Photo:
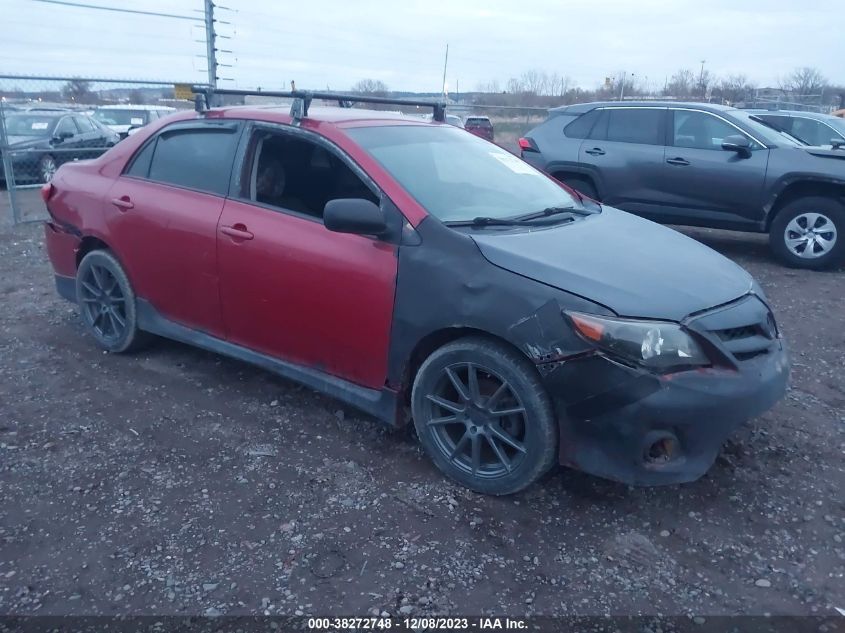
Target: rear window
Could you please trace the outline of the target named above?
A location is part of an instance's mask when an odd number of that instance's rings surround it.
[[[588,137],[592,129],[602,112],[601,110],[592,110],[584,114],[565,126],[564,133],[568,138],[583,139]]]
[[[95,110],[93,117],[105,125],[133,125],[142,126],[146,124],[147,120],[147,112],[143,110],[119,109],[114,109],[103,108]]]
[[[492,128],[492,124],[489,119],[483,118],[478,118],[468,117],[465,123],[465,127],[481,127]]]
[[[590,134],[590,139],[629,143],[663,145],[663,124],[665,109],[643,108],[608,108],[603,111],[600,120]]]

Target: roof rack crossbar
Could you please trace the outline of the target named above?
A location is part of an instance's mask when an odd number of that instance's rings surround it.
[[[296,119],[308,116],[308,110],[313,99],[332,101],[337,101],[340,107],[350,107],[354,103],[368,103],[432,108],[434,121],[445,121],[446,104],[440,101],[431,101],[403,99],[356,94],[348,94],[302,90],[282,91],[272,91],[229,89],[212,89],[207,86],[192,86],[192,93],[205,95],[206,103],[211,104],[213,95],[252,96],[259,96],[294,99],[291,109],[291,115]]]

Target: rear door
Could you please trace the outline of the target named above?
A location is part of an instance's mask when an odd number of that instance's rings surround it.
[[[257,126],[251,135],[239,188],[226,203],[219,223],[218,246],[222,306],[228,340],[253,350],[337,376],[374,390],[384,386],[397,271],[397,246],[368,236],[331,232],[323,225],[322,212],[326,201],[336,198],[363,198],[381,202],[379,191],[348,158],[316,136],[303,131]],[[385,198],[386,212],[399,213]]]
[[[689,109],[672,109],[664,175],[667,205],[656,219],[666,222],[698,223],[726,228],[754,228],[762,219],[762,193],[770,151],[759,141],[724,119],[712,113]],[[732,135],[744,135],[751,144],[751,157],[744,157],[735,152],[723,150],[721,146],[723,139]]]
[[[610,205],[637,213],[652,211],[663,202],[663,170],[666,109],[657,107],[615,107],[602,109],[585,140],[581,144],[579,151],[579,163],[593,173],[601,199]]]
[[[217,226],[228,189],[234,157],[241,130],[240,121],[215,121],[206,120],[175,123],[163,129],[138,151],[112,187],[105,205],[112,245],[125,267],[139,297],[148,301],[159,314],[176,323],[220,337],[224,337],[217,274]]]

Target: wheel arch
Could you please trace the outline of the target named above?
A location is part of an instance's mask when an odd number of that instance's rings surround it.
[[[791,182],[785,185],[777,194],[766,218],[765,228],[767,232],[770,230],[772,223],[779,213],[789,204],[801,198],[814,196],[831,197],[845,203],[845,182],[814,180],[808,178]]]
[[[76,265],[77,271],[83,258],[89,253],[95,250],[111,250],[110,246],[103,240],[99,237],[92,235],[86,235],[81,240],[76,255]]]
[[[406,362],[400,389],[400,402],[405,406],[410,406],[410,398],[413,385],[420,367],[427,358],[438,349],[457,340],[473,336],[485,338],[508,347],[527,359],[534,366],[534,361],[521,349],[512,342],[503,337],[479,328],[468,326],[450,326],[434,330],[420,339],[412,350]]]

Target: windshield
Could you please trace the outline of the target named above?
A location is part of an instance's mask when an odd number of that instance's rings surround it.
[[[362,127],[348,130],[348,134],[379,162],[427,211],[442,221],[468,221],[480,216],[491,218],[507,218],[552,208],[580,206],[575,198],[549,178],[512,154],[482,139],[451,126],[408,126]]]
[[[825,123],[836,130],[845,139],[845,120],[837,117],[830,117],[823,119]]]
[[[737,110],[730,113],[734,118],[738,119],[750,129],[753,135],[767,144],[786,145],[799,147],[804,145],[788,133],[779,131],[756,119],[756,115]]]
[[[56,121],[55,117],[21,114],[12,114],[7,116],[5,121],[6,133],[10,136],[26,136],[41,137],[49,135]]]
[[[99,109],[94,112],[94,118],[105,125],[144,125],[145,117],[145,112],[140,110],[118,109]]]

